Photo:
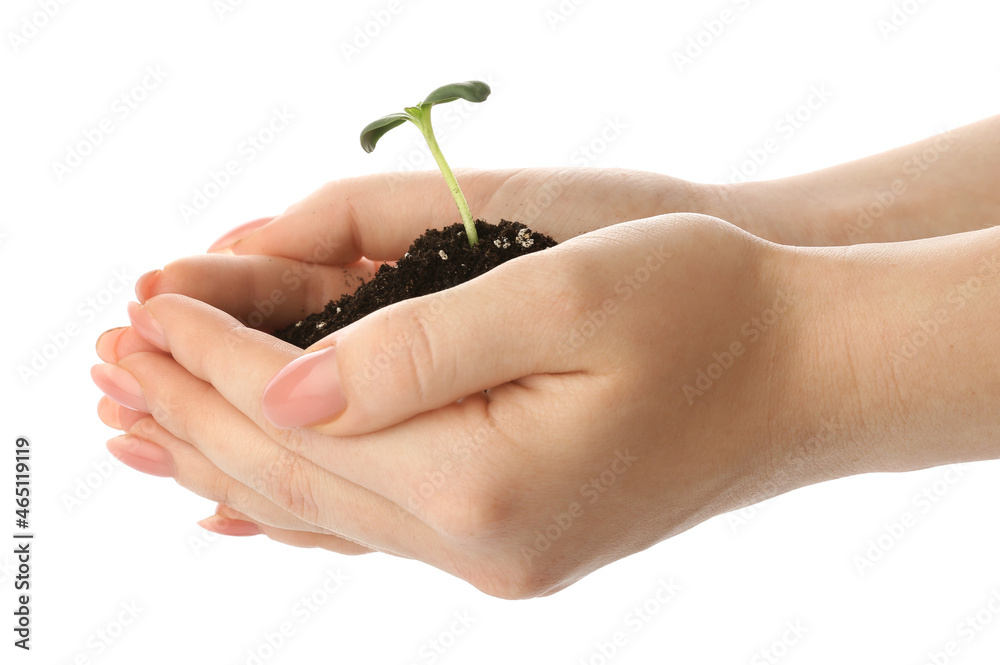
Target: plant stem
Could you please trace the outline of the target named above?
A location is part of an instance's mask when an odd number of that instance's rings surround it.
[[[431,107],[420,111],[418,125],[426,141],[435,160],[450,189],[460,213],[465,227],[470,246],[474,247],[478,242],[478,236],[472,216],[466,199],[450,167],[446,161],[439,147],[434,134],[431,121]]]

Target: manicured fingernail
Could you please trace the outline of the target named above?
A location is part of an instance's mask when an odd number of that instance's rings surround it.
[[[91,370],[92,381],[109,397],[123,406],[137,411],[150,412],[138,381],[129,373],[116,365],[106,364],[93,366]]]
[[[135,294],[140,303],[145,303],[145,301],[153,295],[152,290],[156,280],[162,271],[158,269],[143,274],[137,281],[135,287]]]
[[[134,329],[145,339],[158,348],[164,351],[169,351],[169,347],[167,341],[164,331],[161,325],[147,308],[135,302],[129,302],[127,305],[127,313]]]
[[[141,472],[160,477],[173,477],[176,473],[176,468],[171,454],[164,448],[156,444],[134,436],[124,435],[108,440],[107,445],[108,450],[118,459],[128,466]]]
[[[101,421],[110,428],[118,430],[124,430],[120,417],[119,412],[124,408],[116,402],[103,395],[98,402],[98,415]]]
[[[116,347],[121,334],[127,328],[123,327],[111,329],[106,331],[99,336],[95,345],[97,354],[102,361],[109,363],[114,363],[118,361]]]
[[[207,253],[218,252],[227,249],[239,241],[245,238],[258,229],[277,217],[270,216],[253,220],[236,227],[219,238],[208,248]]]
[[[221,515],[216,514],[198,522],[198,524],[207,530],[221,535],[238,536],[248,536],[257,535],[262,533],[261,529],[254,523],[241,520],[231,519]]]
[[[136,424],[150,417],[151,413],[137,411],[123,407],[119,408],[118,416],[121,423],[121,429],[125,432],[130,432]],[[146,422],[152,422],[151,420]]]
[[[224,504],[220,503],[216,507],[216,515],[232,520],[238,520],[252,522],[250,517]]]
[[[342,390],[337,369],[335,345],[322,350],[305,354],[290,363],[271,379],[264,391],[262,402],[263,413],[270,422],[281,428],[289,428],[310,425],[326,421],[341,413],[347,404]]]

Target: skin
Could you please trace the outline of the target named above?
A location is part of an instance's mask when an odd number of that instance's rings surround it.
[[[454,217],[453,204],[437,173],[382,175],[330,183],[232,246],[211,255],[181,259],[140,281],[136,295],[162,332],[142,335],[136,326],[107,332],[98,340],[98,354],[137,380],[145,402],[140,412],[102,398],[101,420],[128,433],[109,442],[112,453],[139,470],[172,476],[183,486],[223,505],[204,526],[233,536],[261,532],[278,541],[354,554],[377,550],[425,561],[501,598],[553,594],[601,566],[657,543],[712,517],[806,485],[858,473],[911,470],[948,463],[996,458],[1000,452],[1000,346],[994,313],[1000,278],[1000,213],[989,175],[997,172],[998,119],[955,130],[928,168],[911,180],[910,159],[928,155],[936,139],[809,175],[741,186],[712,187],[647,173],[595,170],[539,170],[457,173],[478,217],[519,219],[561,241],[559,247],[517,259],[452,290],[388,307],[319,342],[309,352],[334,344],[347,407],[336,419],[306,428],[280,429],[265,419],[260,402],[268,380],[302,352],[244,324],[257,311],[260,326],[279,328],[322,306],[385,261],[398,257],[423,229]],[[902,178],[906,184],[870,223],[858,223],[859,213]]]

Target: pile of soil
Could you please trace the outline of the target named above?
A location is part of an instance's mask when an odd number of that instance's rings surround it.
[[[383,264],[371,280],[360,285],[355,292],[327,304],[325,309],[274,333],[276,337],[304,349],[326,336],[381,308],[400,301],[440,291],[470,280],[513,258],[552,247],[558,243],[546,235],[533,232],[521,223],[503,220],[497,225],[477,220],[476,225],[479,241],[475,247],[470,247],[463,223],[458,223],[439,230],[430,229],[416,239],[407,252],[395,265]]]

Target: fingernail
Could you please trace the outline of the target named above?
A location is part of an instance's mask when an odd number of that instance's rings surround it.
[[[154,294],[152,292],[154,283],[162,271],[160,269],[156,269],[143,274],[137,281],[135,287],[135,294],[140,303],[146,303],[144,302]]]
[[[104,424],[113,429],[120,430],[124,430],[119,413],[123,407],[116,402],[103,395],[98,402],[98,414],[99,418]]]
[[[305,354],[290,363],[271,379],[264,391],[262,401],[263,414],[272,424],[282,428],[305,426],[326,421],[341,413],[347,404],[340,384],[336,361],[335,345],[322,350]]]
[[[250,517],[224,504],[220,503],[216,505],[216,512],[215,514],[230,520],[238,520],[252,522]]]
[[[99,336],[95,345],[97,354],[102,361],[109,363],[116,363],[118,359],[116,347],[121,334],[125,329],[125,327],[111,329],[106,331]]]
[[[260,218],[243,224],[234,228],[216,240],[206,251],[210,253],[227,249],[237,242],[245,238],[258,229],[277,217],[274,216]]]
[[[91,370],[92,381],[109,397],[123,406],[137,411],[150,412],[138,381],[129,373],[116,365],[106,364],[93,366]]]
[[[232,519],[217,514],[199,521],[198,524],[207,530],[221,535],[238,536],[248,536],[257,535],[263,533],[256,523]]]
[[[167,341],[164,331],[161,325],[147,308],[135,302],[127,302],[127,313],[134,329],[145,339],[155,346],[163,351],[169,351],[169,347]]]
[[[134,436],[124,435],[108,440],[107,445],[108,450],[118,459],[135,470],[152,475],[162,477],[173,477],[176,473],[176,468],[171,454],[164,448],[156,444]]]
[[[153,420],[146,421],[151,415],[150,413],[137,411],[123,407],[119,408],[118,416],[121,423],[121,429],[128,434],[140,421],[151,422],[152,424]]]

